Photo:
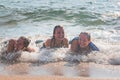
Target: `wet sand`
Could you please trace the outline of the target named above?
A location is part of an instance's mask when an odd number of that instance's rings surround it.
[[[15,76],[17,75],[9,76],[1,76],[0,74],[0,80],[120,80],[120,79],[114,78],[93,78],[79,77],[71,77],[57,76],[17,76],[19,75]]]
[[[120,69],[120,66],[109,65],[105,65],[92,63],[77,63],[61,62],[53,62],[55,63],[39,64],[23,63],[19,63],[11,65],[4,67],[4,71],[8,71],[6,73],[8,74],[5,74],[1,72],[0,76],[0,80],[120,80],[120,71],[119,73]]]

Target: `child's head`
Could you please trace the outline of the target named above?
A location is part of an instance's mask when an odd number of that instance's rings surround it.
[[[58,25],[56,26],[55,27],[53,33],[53,38],[59,40],[63,40],[64,36],[64,30],[62,26]]]
[[[17,41],[17,50],[22,50],[23,48],[27,48],[30,42],[30,40],[22,36],[23,37],[20,37]]]
[[[79,44],[81,48],[84,48],[88,46],[91,40],[91,37],[89,33],[85,32],[81,32],[79,36]]]

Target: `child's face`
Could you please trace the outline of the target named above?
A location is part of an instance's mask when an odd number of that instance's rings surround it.
[[[18,51],[23,49],[24,47],[24,40],[22,39],[18,39],[17,42],[17,49]]]
[[[63,28],[57,28],[55,31],[55,35],[54,33],[55,39],[59,40],[63,40],[64,36],[64,32]]]
[[[83,34],[80,34],[79,39],[79,44],[81,48],[83,48],[87,47],[90,42],[90,39],[89,41],[87,35]]]

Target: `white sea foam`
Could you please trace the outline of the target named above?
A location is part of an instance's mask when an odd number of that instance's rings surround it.
[[[41,36],[37,36],[33,37],[28,37],[32,40],[31,41],[30,47],[34,48],[37,51],[35,52],[30,52],[32,53],[26,52],[19,52],[11,55],[9,55],[5,58],[8,58],[9,61],[11,59],[15,56],[13,55],[18,55],[19,53],[21,54],[21,58],[20,56],[19,59],[21,62],[40,62],[38,63],[42,62],[44,63],[49,62],[64,61],[73,61],[92,62],[102,64],[110,64],[115,65],[120,64],[120,46],[119,42],[115,42],[111,40],[107,41],[103,38],[104,39],[94,39],[93,41],[100,50],[100,52],[98,52],[94,51],[89,54],[87,55],[89,56],[81,55],[77,55],[71,54],[71,52],[69,48],[64,48],[48,49],[40,49],[41,45],[42,47],[43,42],[40,43],[39,46],[35,44],[35,40],[41,38]],[[3,46],[0,47],[1,49],[1,53],[4,49]]]

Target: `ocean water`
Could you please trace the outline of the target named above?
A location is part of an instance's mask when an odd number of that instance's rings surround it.
[[[120,65],[120,0],[0,0],[0,43],[11,38],[17,38],[21,36],[25,36],[31,39],[32,41],[30,45],[34,47],[37,51],[38,52],[33,53],[23,52],[19,60],[22,64],[26,63],[27,67],[30,63],[45,63],[61,61],[72,61],[77,60],[81,62],[87,62],[85,63],[92,62],[97,64],[106,65]],[[54,26],[56,26],[57,25],[63,25],[63,27],[65,31],[65,36],[70,40],[76,36],[78,36],[80,32],[84,32],[85,31],[90,33],[92,38],[93,43],[95,43],[100,50],[100,52],[93,52],[87,56],[75,55],[71,55],[69,54],[70,52],[68,48],[66,49],[62,48],[58,49],[45,50],[47,49],[39,50],[39,48],[42,43],[38,45],[34,44],[36,40],[43,40],[44,43],[44,41],[52,36]],[[118,73],[116,69],[113,70],[114,74],[109,75],[109,68],[108,70],[106,66],[105,70],[103,69],[102,68],[100,72],[98,68],[96,71],[99,71],[98,75],[95,75],[95,71],[94,69],[92,73],[93,75],[87,77],[111,77],[111,76],[115,77],[119,77],[120,73]],[[46,74],[47,75],[48,75],[53,73],[48,73],[45,69],[41,69],[38,73],[32,72],[25,73],[25,74],[38,75]],[[0,66],[0,70],[3,72],[1,74],[9,74],[9,72],[5,72],[4,69],[8,64],[5,64],[1,62]],[[73,66],[71,70],[75,73],[71,74],[65,73],[64,76],[78,76],[77,72],[73,70]],[[35,66],[34,68],[36,72],[39,69]],[[43,70],[47,72],[40,73]],[[105,76],[101,75],[106,72]],[[0,49],[2,49],[1,51],[3,50],[1,45]]]

